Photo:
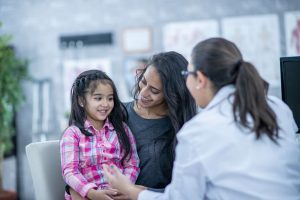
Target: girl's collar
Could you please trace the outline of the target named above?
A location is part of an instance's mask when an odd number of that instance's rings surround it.
[[[103,127],[99,130],[103,129],[107,129],[111,131],[115,130],[114,129],[113,125],[112,124],[109,120],[108,117],[105,121]],[[92,125],[92,123],[88,120],[86,120],[84,124],[84,128],[87,130],[92,130],[93,133],[98,130]]]

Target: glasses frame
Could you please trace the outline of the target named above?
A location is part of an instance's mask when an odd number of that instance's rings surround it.
[[[186,80],[189,75],[193,75],[196,76],[197,75],[196,71],[192,71],[183,70],[181,71],[181,75],[183,75]]]

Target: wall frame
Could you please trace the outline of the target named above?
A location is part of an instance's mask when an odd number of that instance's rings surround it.
[[[142,53],[149,52],[152,48],[152,33],[149,27],[139,27],[137,28],[127,28],[123,30],[122,37],[122,43],[123,49],[125,53]]]

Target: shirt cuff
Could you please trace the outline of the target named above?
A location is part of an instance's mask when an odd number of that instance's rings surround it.
[[[164,193],[165,189],[166,188],[147,188],[147,190],[160,193]]]
[[[85,185],[80,189],[79,193],[82,197],[86,197],[89,190],[92,189],[97,189],[97,186],[93,183],[89,183]]]
[[[160,199],[163,195],[163,193],[155,192],[147,190],[145,190],[141,192],[140,193],[138,196],[138,200],[147,200],[156,199]]]

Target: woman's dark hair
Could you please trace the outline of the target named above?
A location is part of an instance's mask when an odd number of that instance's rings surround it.
[[[84,123],[87,118],[87,116],[84,108],[86,103],[85,98],[88,93],[92,94],[95,90],[99,84],[109,84],[112,88],[113,92],[113,96],[114,106],[111,112],[108,117],[109,120],[112,124],[116,132],[119,141],[121,146],[125,151],[121,161],[122,163],[128,155],[128,160],[131,156],[131,147],[129,139],[124,129],[123,122],[127,122],[127,112],[125,108],[119,99],[116,88],[112,80],[103,72],[99,70],[89,70],[82,73],[77,77],[72,86],[71,91],[71,113],[69,119],[69,126],[74,125],[78,127],[85,136],[92,136],[84,127]],[[79,100],[83,101],[84,107],[80,106]]]
[[[144,70],[137,76],[137,80],[136,85],[134,91],[134,97],[136,100],[141,90],[139,84],[145,72],[150,66],[154,67],[157,71],[160,77],[161,82],[162,82],[164,98],[168,108],[168,115],[174,128],[175,132],[178,132],[185,122],[192,118],[196,113],[196,105],[186,86],[184,77],[180,74],[182,70],[187,70],[188,61],[180,54],[176,52],[171,51],[157,54],[151,57],[148,61]]]
[[[240,123],[241,125],[250,129],[256,133],[256,138],[259,139],[263,134],[267,134],[272,141],[276,143],[276,139],[279,138],[278,133],[279,127],[277,123],[275,114],[268,104],[266,95],[268,88],[268,83],[262,79],[254,66],[250,62],[243,61],[242,55],[235,44],[223,38],[210,38],[199,43],[193,48],[192,55],[192,63],[196,71],[201,71],[204,75],[210,79],[214,87],[215,93],[222,87],[230,84],[234,84],[236,88],[234,95],[233,109],[234,121]],[[252,117],[253,121],[249,122],[247,118],[248,114]]]

